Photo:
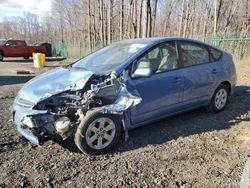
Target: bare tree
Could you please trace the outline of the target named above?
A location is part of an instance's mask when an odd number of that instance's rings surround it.
[[[179,36],[183,35],[182,34],[182,27],[184,18],[185,6],[185,0],[183,0],[182,3],[182,8],[181,15],[179,17]]]
[[[141,36],[141,27],[142,23],[141,25],[142,19],[142,10],[143,0],[139,0],[138,10],[137,25],[137,38],[140,38]]]
[[[119,25],[120,23],[119,27],[120,25],[120,40],[124,39],[123,38],[123,29],[124,25],[123,27],[124,23],[124,0],[121,0],[120,5],[120,20]]]
[[[143,0],[143,14],[142,19],[143,17],[142,26],[142,37],[145,38],[147,37],[147,33],[148,21],[148,4],[149,0]]]
[[[185,21],[183,31],[183,37],[186,37],[187,35],[187,31],[189,22],[190,12],[190,4],[189,0],[186,0],[185,7],[185,11],[186,9],[185,14]]]
[[[108,11],[107,15],[108,13],[107,17],[108,21],[107,26],[107,32],[108,40],[108,44],[110,44],[111,40],[111,32],[112,18],[113,3],[113,0],[108,0]]]
[[[125,38],[135,38],[157,36],[189,36],[210,42],[215,41],[213,33],[221,39],[235,35],[237,37],[245,38],[249,37],[250,13],[250,0],[235,1],[225,0],[209,0],[204,2],[203,0],[149,0],[98,0],[94,1],[86,0],[52,0],[52,12],[40,18],[36,15],[25,12],[24,17],[11,17],[2,19],[0,23],[0,38],[18,38],[27,40],[31,43],[42,41],[48,41],[52,43],[67,43],[74,44],[75,48],[70,50],[80,52],[88,52],[102,46],[110,43],[114,40],[121,40]],[[248,48],[248,43],[243,41],[226,43],[222,40],[216,44],[227,49],[232,52],[239,53],[246,52]]]
[[[154,3],[153,17],[152,24],[153,26],[152,31],[154,35],[155,33],[156,22],[157,14],[157,10],[158,0],[155,0]]]
[[[99,30],[100,40],[103,41],[104,40],[103,29],[104,28],[103,25],[103,0],[99,0],[99,21],[100,25]]]
[[[133,19],[133,24],[132,22],[133,29],[133,33],[134,33],[133,37],[136,38],[137,32],[137,0],[134,0],[133,3],[133,17],[132,15]]]
[[[90,0],[88,0],[88,40],[90,49],[92,52],[92,46],[91,42],[92,38],[91,35],[92,37],[91,32],[91,26],[92,28],[91,23],[91,4]]]

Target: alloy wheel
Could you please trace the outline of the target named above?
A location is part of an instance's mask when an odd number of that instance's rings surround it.
[[[227,98],[227,91],[223,88],[222,88],[218,90],[215,96],[215,99],[214,100],[216,108],[219,110],[223,108],[224,108],[225,104],[226,106]]]
[[[89,126],[86,132],[86,141],[89,146],[90,147],[94,149],[99,149],[97,150],[103,149],[110,145],[114,139],[116,130],[115,123],[110,119],[105,117],[101,117],[93,121]]]

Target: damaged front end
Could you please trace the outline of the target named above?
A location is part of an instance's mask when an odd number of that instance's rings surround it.
[[[62,83],[65,81],[58,77],[53,81],[51,80],[50,86],[42,85],[33,86],[42,81],[39,79],[27,84],[19,93],[15,100],[13,107],[13,119],[19,132],[28,140],[35,144],[41,144],[45,138],[49,137],[51,138],[60,136],[63,140],[72,136],[76,127],[78,126],[81,120],[85,115],[88,110],[98,107],[102,109],[102,113],[117,114],[122,118],[123,125],[125,130],[129,123],[126,119],[126,114],[127,110],[141,102],[141,99],[138,93],[133,93],[129,92],[125,84],[127,81],[128,77],[126,73],[119,77],[114,76],[114,74],[108,75],[96,75],[90,72],[83,77],[78,77],[74,80],[76,73],[71,70],[66,70],[70,72],[67,77],[71,79],[68,83]],[[33,91],[30,97],[27,97],[27,90]],[[36,97],[37,90],[39,90],[40,97]],[[76,74],[82,74],[78,70]],[[60,87],[55,83],[61,83]],[[32,89],[32,87],[37,89]]]

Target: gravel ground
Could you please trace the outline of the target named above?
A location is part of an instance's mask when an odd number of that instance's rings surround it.
[[[37,74],[53,67],[69,63],[69,60],[58,62],[50,62],[49,66],[42,70],[34,70],[29,63],[18,63],[12,62],[0,63],[0,183],[0,187],[186,187],[238,187],[240,179],[247,156],[247,149],[250,144],[250,93],[249,62],[239,63],[238,74],[239,82],[236,92],[226,110],[218,114],[210,114],[203,108],[161,121],[129,132],[129,139],[126,143],[122,138],[120,144],[109,154],[98,156],[88,156],[79,152],[72,141],[57,142],[49,141],[41,146],[34,146],[21,137],[10,120],[11,116],[10,108],[17,92],[25,82]],[[21,68],[33,70],[34,74],[18,76],[12,71]]]

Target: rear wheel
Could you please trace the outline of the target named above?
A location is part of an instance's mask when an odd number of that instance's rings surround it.
[[[0,61],[3,61],[4,56],[2,52],[0,52]]]
[[[229,96],[229,90],[227,86],[223,84],[219,85],[215,92],[213,96],[210,104],[208,108],[208,110],[212,112],[217,113],[225,109],[226,106],[228,102]]]
[[[97,108],[86,113],[85,117],[82,120],[79,126],[78,126],[74,136],[74,140],[77,147],[83,152],[90,154],[98,155],[99,154],[105,153],[111,149],[112,147],[116,145],[119,139],[121,132],[121,122],[119,116],[110,114],[102,114],[99,108]]]

